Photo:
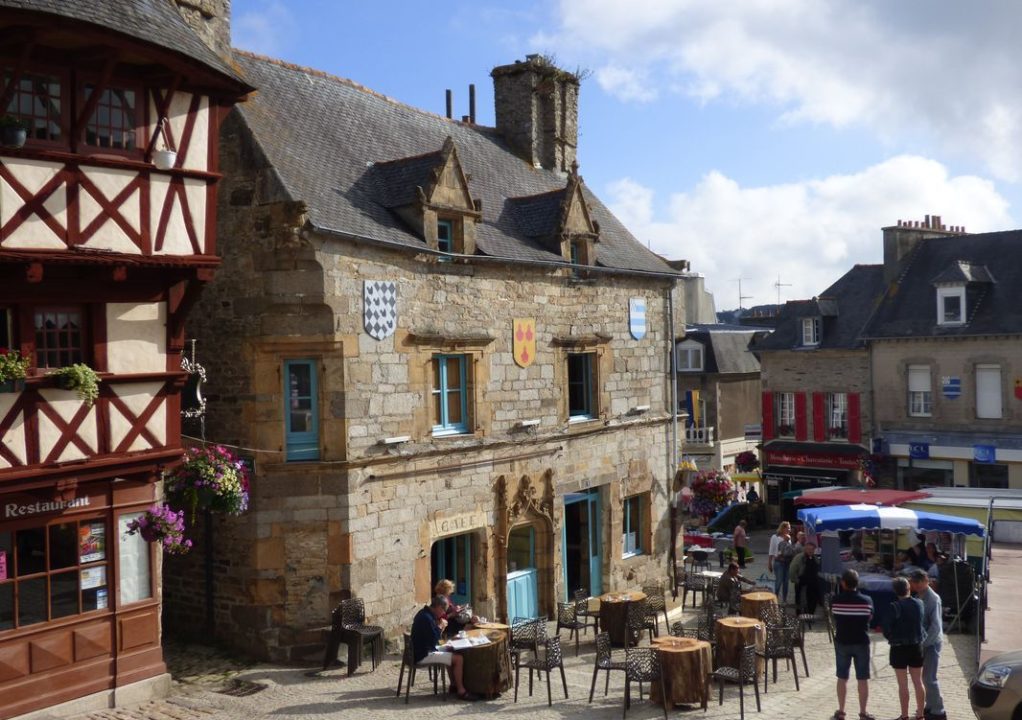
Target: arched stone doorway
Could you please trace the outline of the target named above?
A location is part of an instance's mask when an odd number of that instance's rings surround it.
[[[495,527],[495,594],[497,598],[498,613],[510,623],[509,602],[509,574],[512,581],[512,590],[518,599],[527,591],[521,584],[534,582],[536,615],[550,615],[554,607],[553,591],[554,587],[553,496],[552,471],[547,470],[537,481],[526,474],[515,480],[500,475],[495,484],[495,502],[498,512]]]

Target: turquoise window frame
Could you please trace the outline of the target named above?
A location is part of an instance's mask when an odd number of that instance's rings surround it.
[[[433,435],[458,434],[468,433],[468,399],[467,356],[462,354],[435,354],[432,361],[438,365],[439,386],[432,389],[431,396],[434,401],[438,395],[441,401],[439,404],[440,422],[433,425]],[[448,413],[448,395],[455,392],[460,392],[460,410],[461,422],[451,422]],[[447,360],[455,359],[459,361],[460,369],[460,382],[457,388],[451,388],[448,381]]]
[[[319,438],[319,415],[317,361],[312,359],[299,359],[284,361],[283,389],[285,432],[286,462],[316,461],[320,459]],[[291,409],[294,402],[307,399],[309,403],[310,425],[308,430],[295,431],[292,426],[292,414]],[[310,381],[308,395],[294,394],[290,381],[293,368],[307,368]]]
[[[568,353],[567,359],[568,367],[568,409],[569,421],[590,420],[596,418],[596,402],[594,382],[594,367],[596,352],[579,352],[577,353]],[[572,387],[581,387],[583,391],[581,395],[583,401],[581,405],[573,407],[572,400]],[[582,368],[573,368],[573,359],[583,359]]]
[[[454,223],[449,220],[437,220],[437,249],[442,252],[450,253],[454,253]],[[442,230],[446,230],[446,238],[442,237]]]
[[[625,497],[622,506],[623,511],[622,526],[622,557],[631,557],[644,554],[643,549],[642,523],[643,515],[643,494]],[[630,506],[634,503],[635,507],[634,514],[637,518],[634,529],[632,526]],[[634,547],[629,548],[626,540],[629,535],[634,535]]]

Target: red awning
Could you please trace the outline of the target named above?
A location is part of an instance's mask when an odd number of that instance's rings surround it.
[[[930,493],[917,491],[904,491],[881,489],[866,490],[844,489],[836,489],[831,491],[821,491],[804,494],[794,499],[794,505],[799,506],[822,506],[863,504],[883,506],[896,506],[909,501],[923,499],[930,497]]]

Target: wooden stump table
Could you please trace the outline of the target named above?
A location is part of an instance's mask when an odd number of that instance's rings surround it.
[[[712,669],[712,655],[710,643],[692,638],[664,636],[653,639],[652,646],[658,649],[661,661],[665,697],[662,698],[659,683],[651,683],[652,701],[670,710],[674,705],[695,704],[705,707],[706,699],[706,676]]]
[[[612,645],[626,647],[635,644],[635,640],[631,635],[628,628],[628,608],[631,603],[646,600],[646,595],[641,592],[632,591],[620,593],[606,593],[600,597],[600,631],[609,632]]]
[[[764,650],[766,636],[765,625],[760,621],[738,615],[718,619],[716,625],[717,655],[717,666],[740,667],[742,650],[746,645],[755,644],[758,650]],[[761,659],[757,661],[760,671],[764,668]]]
[[[746,593],[741,596],[741,615],[756,620],[762,619],[760,613],[764,607],[777,606],[777,598],[774,593],[766,591],[755,591]]]
[[[485,637],[491,642],[455,651],[464,657],[463,683],[469,692],[484,698],[491,699],[510,689],[512,680],[508,642],[508,632],[500,630],[473,629],[465,632],[467,637]]]

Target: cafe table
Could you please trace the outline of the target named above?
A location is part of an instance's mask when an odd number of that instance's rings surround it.
[[[715,633],[717,644],[717,653],[716,662],[718,667],[740,667],[741,657],[743,649],[746,645],[754,644],[759,652],[765,648],[766,631],[764,623],[758,620],[741,616],[730,616],[717,619]],[[762,659],[757,659],[759,670],[763,670]]]
[[[464,658],[463,669],[463,682],[468,692],[489,699],[495,698],[511,687],[511,671],[507,630],[495,629],[478,628],[465,631],[466,639],[485,637],[489,643],[453,650]]]
[[[653,702],[669,709],[674,705],[697,704],[705,708],[707,699],[705,678],[712,670],[712,654],[710,642],[684,637],[662,636],[653,639],[652,644],[659,652],[662,670],[664,690],[662,697],[659,683],[651,683]]]
[[[777,607],[777,598],[774,593],[767,591],[754,591],[741,594],[740,615],[760,621],[763,608],[771,606]]]
[[[611,592],[600,596],[600,630],[609,633],[612,644],[626,647],[634,644],[637,639],[632,637],[628,627],[628,608],[631,603],[645,601],[647,596],[643,593],[635,591],[627,592]]]

